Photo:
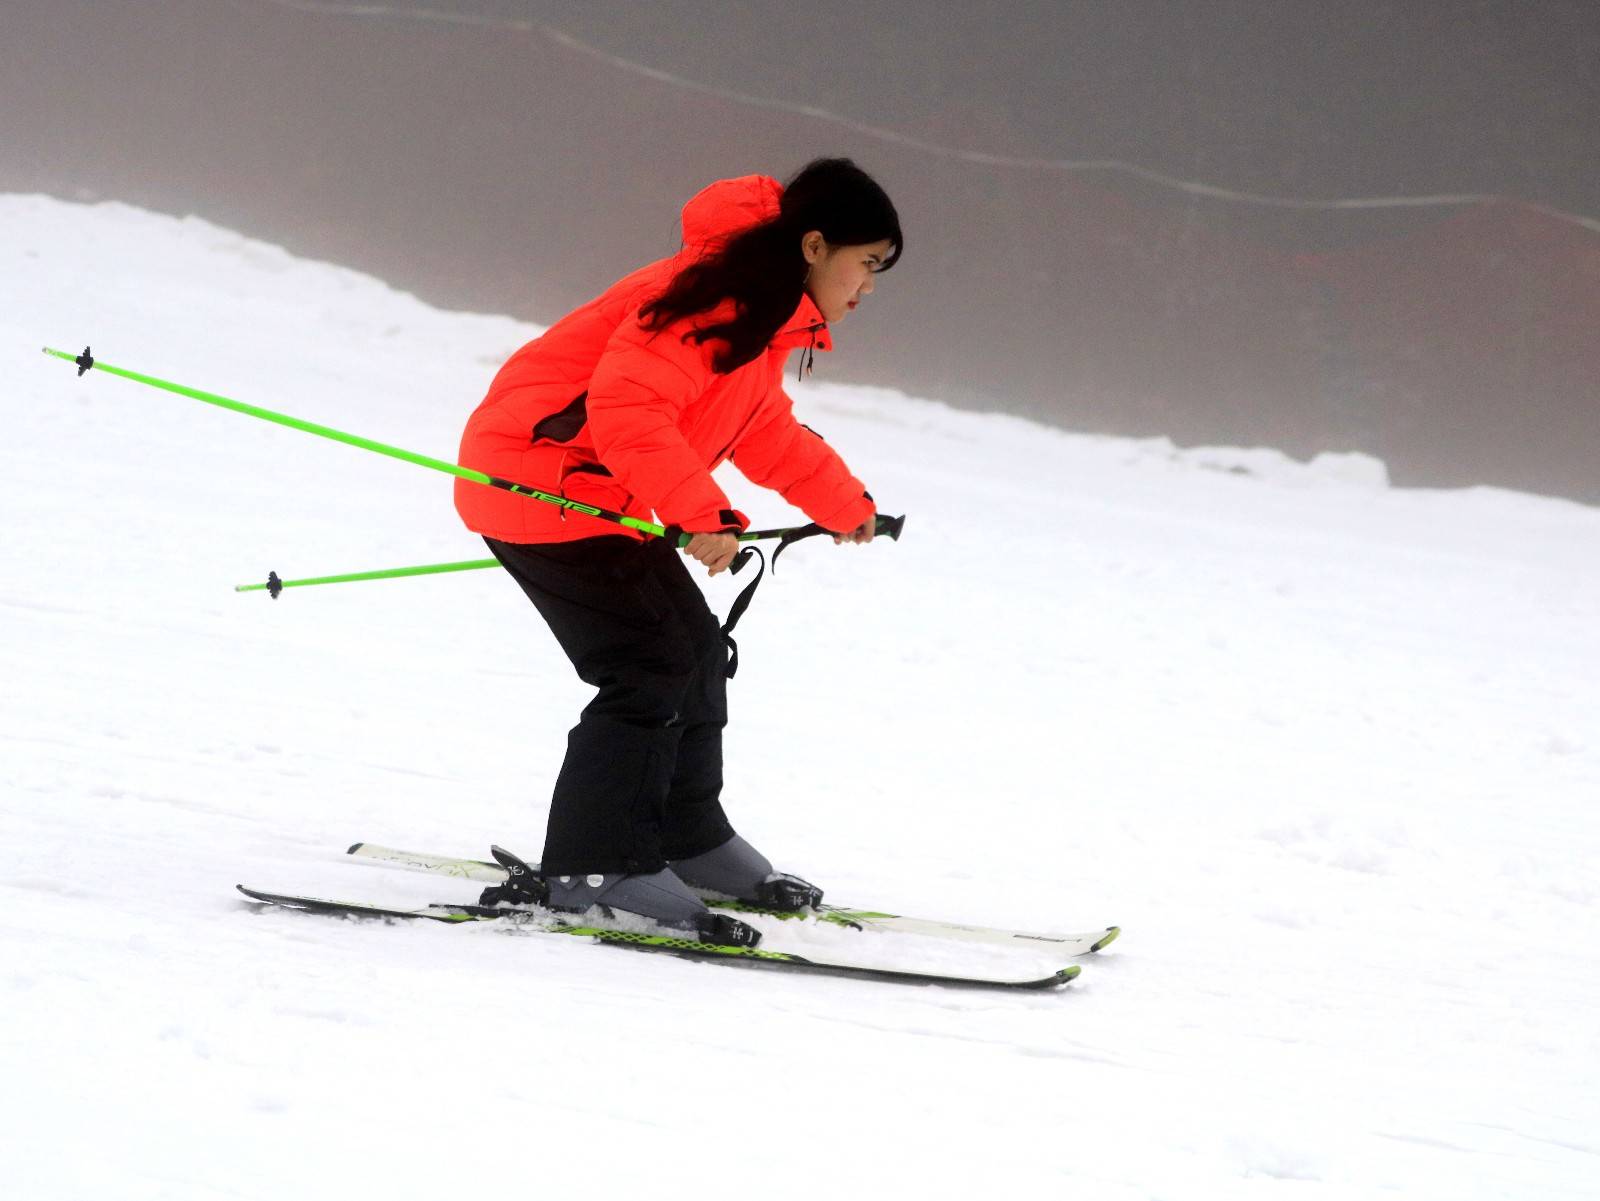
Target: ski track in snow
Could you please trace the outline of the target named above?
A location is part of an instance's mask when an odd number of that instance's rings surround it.
[[[846,903],[1030,929],[1123,924],[1126,934],[1064,991],[1012,994],[743,970],[478,927],[364,923],[253,909],[233,884],[402,903],[470,896],[464,882],[353,868],[340,852],[355,840],[480,856],[492,840],[537,855],[549,788],[583,689],[521,596],[497,571],[238,596],[235,583],[483,556],[454,518],[447,478],[96,373],[82,379],[38,347],[93,348],[108,361],[447,459],[498,362],[535,331],[503,317],[438,312],[373,280],[187,218],[0,195],[0,350],[5,357],[0,692],[0,1172],[12,1197],[431,1198],[527,1184],[541,1195],[966,1197],[1007,1192],[1121,1198],[1572,1198],[1600,1196],[1597,819],[1600,784],[1600,510],[1508,492],[1391,490],[1377,463],[1075,435],[869,389],[807,384],[795,398],[908,530],[901,544],[794,547],[741,628],[727,792],[740,831]],[[797,515],[729,473],[734,501],[768,527]],[[719,609],[735,586],[706,583]]]

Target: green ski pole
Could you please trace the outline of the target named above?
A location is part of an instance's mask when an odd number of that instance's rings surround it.
[[[77,365],[79,378],[92,368],[155,388],[404,461],[617,524],[651,536],[669,538],[682,549],[694,536],[680,529],[638,519],[424,455],[215,394],[97,361],[87,345],[79,356],[45,346],[43,353]],[[355,573],[350,579],[374,579],[472,569],[499,565],[493,560],[397,569],[374,573]],[[773,561],[790,542],[826,531],[816,524],[788,529],[748,531],[738,536],[740,542],[777,538],[781,543]],[[878,517],[874,532],[898,540],[905,521],[904,517]],[[275,589],[269,584],[239,587],[239,591],[267,588],[275,598],[281,588],[295,585],[284,581]],[[295,584],[344,582],[344,577],[325,577]]]
[[[275,571],[271,571],[265,583],[235,586],[235,592],[267,591],[275,600],[285,588],[367,581],[502,567],[498,559],[487,559],[378,570],[283,581]]]
[[[80,356],[46,347],[44,353],[78,365],[80,378],[90,368],[247,415],[445,473],[483,485],[494,487],[660,537],[675,533],[675,545],[686,546],[691,535],[656,524],[586,504],[451,463],[214,394],[111,365],[94,359],[88,346]]]
[[[235,592],[266,591],[275,599],[287,588],[389,579],[502,567],[498,559],[485,559],[385,569],[301,579],[283,580],[272,570],[265,583],[236,585]],[[737,537],[742,541],[778,539],[780,544],[773,557],[774,570],[778,556],[789,543],[827,531],[813,524],[805,526],[745,532]],[[874,536],[885,536],[898,541],[905,519],[903,515],[898,517],[878,516]],[[736,563],[732,569],[737,572],[742,563]]]

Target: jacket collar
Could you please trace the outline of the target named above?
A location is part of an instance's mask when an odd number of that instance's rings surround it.
[[[802,292],[800,302],[794,314],[773,338],[771,346],[788,351],[803,346],[825,351],[832,350],[831,336],[827,324],[810,296]]]

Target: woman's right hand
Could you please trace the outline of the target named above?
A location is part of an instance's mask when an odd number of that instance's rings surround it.
[[[739,550],[738,538],[734,534],[722,533],[695,533],[683,549],[686,554],[709,568],[708,575],[713,577],[729,567]]]
[[[833,540],[836,545],[849,544],[863,544],[870,543],[875,535],[877,516],[876,511],[860,525],[851,531],[833,534]]]

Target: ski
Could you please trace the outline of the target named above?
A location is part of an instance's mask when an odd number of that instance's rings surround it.
[[[376,919],[429,920],[455,925],[483,922],[501,922],[521,932],[586,938],[598,944],[721,962],[731,962],[900,982],[995,987],[1013,989],[1046,989],[1068,983],[1082,970],[1075,964],[1050,968],[975,961],[963,967],[876,963],[833,948],[807,945],[803,951],[776,949],[766,946],[726,946],[663,933],[655,934],[566,921],[562,916],[545,912],[463,905],[394,906],[274,893],[237,885],[238,890],[251,901],[265,905],[326,915]]]
[[[793,912],[768,909],[712,894],[701,894],[709,907],[737,914],[768,916],[785,920],[823,923],[863,930],[916,934],[929,937],[1006,946],[1054,947],[1071,957],[1099,951],[1119,937],[1120,927],[1109,926],[1079,933],[1043,933],[1020,931],[904,916],[890,913],[825,904],[815,910]],[[406,851],[360,841],[352,845],[346,853],[365,863],[400,868],[490,884],[506,881],[506,871],[495,862]]]

